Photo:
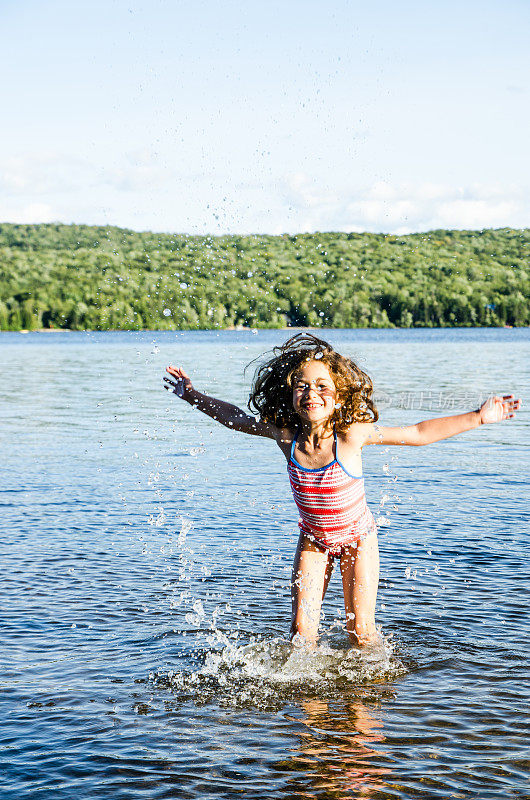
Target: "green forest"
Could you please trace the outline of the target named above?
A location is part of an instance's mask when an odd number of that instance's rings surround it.
[[[79,330],[200,329],[239,327],[272,328],[296,326],[348,328],[385,327],[522,326],[530,325],[530,230],[492,229],[477,231],[439,230],[402,236],[365,233],[318,233],[294,235],[197,236],[145,233],[113,227],[53,224],[31,225],[0,224],[0,330],[59,328]]]

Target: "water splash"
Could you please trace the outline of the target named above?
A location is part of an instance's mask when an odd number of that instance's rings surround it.
[[[323,641],[314,649],[296,646],[280,637],[254,639],[242,644],[237,633],[215,629],[206,637],[205,643],[207,647],[195,652],[199,662],[194,669],[159,671],[148,676],[157,686],[167,688],[177,697],[192,697],[199,704],[215,701],[222,705],[232,707],[249,706],[268,708],[299,700],[300,696],[325,696],[338,691],[344,693],[368,684],[387,683],[408,672],[395,653],[389,637],[378,644],[367,648],[333,646],[330,642]],[[199,623],[201,608],[195,603],[194,623]]]
[[[156,516],[153,514],[149,515],[147,522],[148,525],[156,527],[164,527],[167,518],[165,512],[162,507],[159,512]]]
[[[186,536],[191,530],[193,526],[192,520],[186,517],[181,517],[181,521],[180,528],[177,539],[177,546],[180,550],[184,547],[186,540]]]

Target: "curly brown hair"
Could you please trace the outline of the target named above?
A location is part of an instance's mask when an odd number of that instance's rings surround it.
[[[373,386],[370,378],[354,361],[337,353],[328,342],[306,332],[294,335],[282,345],[273,348],[273,357],[257,367],[251,389],[248,406],[251,411],[259,413],[260,421],[271,423],[280,428],[296,429],[299,424],[299,419],[293,408],[292,393],[293,379],[297,371],[304,362],[318,360],[327,366],[334,381],[340,406],[336,408],[330,420],[337,430],[344,431],[354,422],[376,422],[379,417],[377,409],[372,398]]]

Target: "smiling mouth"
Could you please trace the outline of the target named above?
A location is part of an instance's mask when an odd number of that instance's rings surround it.
[[[323,407],[323,404],[319,403],[305,403],[307,404],[302,404],[301,408],[307,409],[318,408]]]

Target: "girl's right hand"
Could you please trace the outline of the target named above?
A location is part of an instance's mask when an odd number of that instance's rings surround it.
[[[164,388],[172,392],[183,399],[187,399],[193,391],[193,386],[191,380],[182,368],[173,366],[167,366],[166,371],[172,378],[164,377]]]

